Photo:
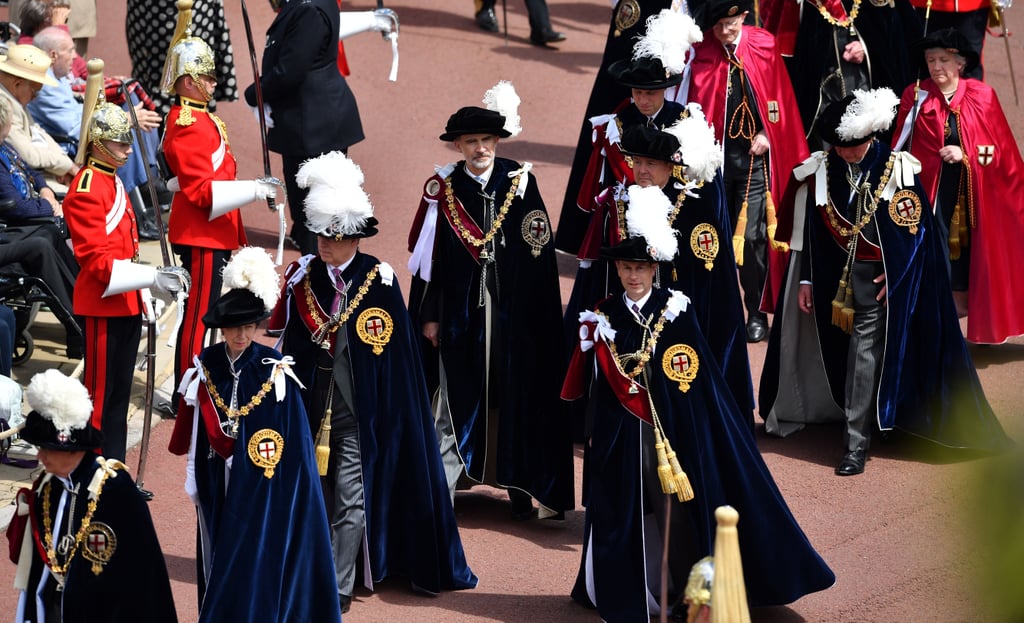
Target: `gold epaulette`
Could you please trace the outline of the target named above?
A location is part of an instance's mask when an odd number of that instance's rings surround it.
[[[191,108],[186,106],[182,106],[175,124],[179,126],[186,127],[191,126],[195,122],[195,118],[192,113]]]

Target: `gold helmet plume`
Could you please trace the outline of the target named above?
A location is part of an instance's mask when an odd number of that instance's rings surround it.
[[[214,53],[208,44],[200,38],[193,36],[191,30],[193,0],[177,0],[178,16],[175,32],[171,39],[169,50],[166,58],[161,89],[167,95],[173,94],[176,81],[183,75],[188,75],[198,82],[201,75],[215,76],[216,70]]]
[[[104,63],[102,59],[94,58],[87,63],[88,75],[84,97],[82,121],[78,152],[74,161],[80,165],[84,164],[90,148],[94,146],[122,165],[124,159],[114,156],[102,145],[102,141],[108,140],[128,144],[132,143],[131,122],[126,112],[116,105],[105,101],[104,90]]]

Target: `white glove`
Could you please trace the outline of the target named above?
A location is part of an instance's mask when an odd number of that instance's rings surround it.
[[[267,199],[276,200],[277,196],[278,186],[270,182],[259,179],[255,180],[256,188],[255,192],[258,199],[266,200]]]
[[[158,288],[175,295],[181,292],[188,293],[191,283],[190,275],[184,268],[175,266],[164,266],[156,269],[154,284]]]

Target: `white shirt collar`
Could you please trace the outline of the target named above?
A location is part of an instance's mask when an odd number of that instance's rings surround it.
[[[479,183],[482,188],[486,188],[494,168],[493,165],[480,175],[477,175],[471,172],[469,168],[464,163],[464,169],[467,175]]]
[[[633,301],[624,291],[623,295],[623,299],[627,308],[632,312],[632,306],[635,304],[641,311],[653,292],[653,287],[639,300]],[[634,311],[633,314],[639,316]]]
[[[337,287],[336,274],[339,275],[351,265],[355,258],[355,253],[350,259],[339,266],[337,266],[337,270],[335,270],[335,266],[329,264],[327,265],[328,269],[327,271],[330,278],[333,284]]]

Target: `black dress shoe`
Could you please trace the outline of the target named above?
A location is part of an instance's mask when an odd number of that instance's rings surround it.
[[[768,326],[766,318],[756,317],[752,317],[747,322],[746,327],[747,341],[750,343],[760,342],[766,338],[768,333]]]
[[[485,8],[477,12],[475,18],[477,25],[483,30],[490,32],[498,32],[499,28],[496,16],[494,10],[491,8]]]
[[[350,611],[352,598],[350,596],[339,594],[339,601],[341,613],[346,613]]]
[[[566,39],[566,35],[561,32],[547,30],[539,33],[532,33],[530,37],[530,42],[534,45],[545,47],[549,44],[563,41]]]
[[[149,241],[155,241],[160,239],[160,235],[156,227],[139,227],[138,230],[139,239]]]
[[[510,513],[514,521],[524,521],[533,517],[536,511],[532,503],[532,498],[527,494],[518,490],[513,489],[509,489],[508,494],[510,502]]]
[[[863,473],[866,459],[866,450],[854,450],[846,452],[841,462],[835,470],[836,474],[842,476],[850,476]]]

